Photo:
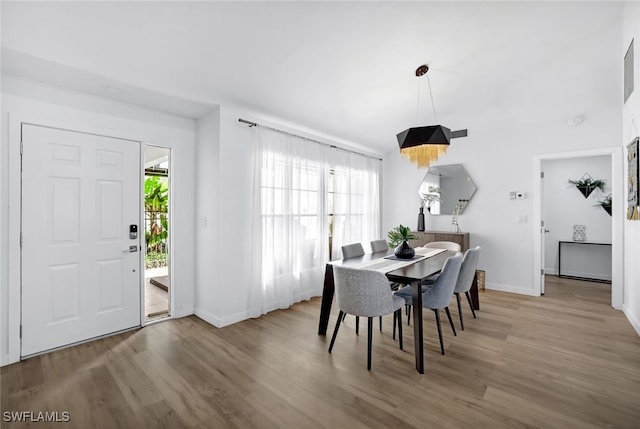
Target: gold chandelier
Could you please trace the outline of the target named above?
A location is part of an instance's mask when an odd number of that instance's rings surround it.
[[[467,136],[467,130],[452,131],[448,128],[441,125],[426,126],[409,128],[397,135],[397,139],[400,147],[400,153],[411,162],[416,164],[420,167],[428,167],[431,163],[436,161],[438,157],[445,154],[448,147],[449,147],[451,138],[462,137]],[[428,65],[420,65],[415,72],[416,76],[420,77],[426,74],[429,69]],[[433,105],[433,98],[431,95],[432,107]],[[434,109],[434,120],[435,118],[435,106]]]

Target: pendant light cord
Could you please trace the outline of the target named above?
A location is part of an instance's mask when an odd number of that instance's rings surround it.
[[[420,93],[421,85],[421,79],[418,79],[418,90],[417,95],[418,93],[416,109],[416,114],[415,125],[418,126],[419,122],[419,115],[420,101],[420,97],[421,91]]]
[[[432,107],[433,111],[434,119],[434,123],[438,123],[436,115],[436,111],[433,98],[432,91],[430,83],[430,80],[428,75],[426,75],[428,84]]]
[[[424,65],[419,67],[416,71],[416,76],[418,76],[418,93],[416,109],[416,125],[420,124],[419,123],[419,119],[421,87],[421,81],[420,77],[424,76],[426,75],[429,91],[430,98],[433,111],[434,121],[437,125],[437,118],[435,106],[431,88],[430,79],[427,73],[428,69],[428,66]]]

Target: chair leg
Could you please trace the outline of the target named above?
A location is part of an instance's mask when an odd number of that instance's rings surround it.
[[[356,316],[356,335],[359,335],[359,316]]]
[[[346,317],[346,313],[344,313],[342,319],[342,321],[344,321]]]
[[[379,331],[382,332],[382,316],[380,316],[379,319]]]
[[[344,317],[343,317],[345,313],[342,311],[340,311],[336,324],[333,335],[331,340],[330,345],[328,352],[331,353],[340,325]]]
[[[461,325],[461,329],[464,330],[463,317],[461,307],[461,303],[460,294],[457,292],[455,292],[459,316]]]
[[[442,355],[446,354],[445,353],[444,349],[442,333],[440,319],[439,311],[438,309],[434,309],[435,314],[436,322],[439,338],[441,350]]]
[[[410,320],[412,311],[411,310],[411,305],[405,305],[407,317],[407,324],[410,325]]]
[[[448,306],[444,308],[449,321],[451,327],[453,332],[454,336],[458,336],[457,335],[452,319]]]
[[[398,325],[399,345],[400,350],[403,350],[403,344],[402,323],[402,318],[401,309],[398,309],[396,313],[396,320]]]
[[[373,317],[368,317],[368,347],[367,366],[367,370],[371,370],[372,351],[373,321]]]
[[[470,308],[472,312],[474,320],[476,317],[476,316],[471,300],[470,295],[468,291],[466,291],[465,294],[467,298]]]
[[[393,313],[393,334],[392,338],[395,340],[396,336],[396,318],[398,317],[398,313],[397,311]]]

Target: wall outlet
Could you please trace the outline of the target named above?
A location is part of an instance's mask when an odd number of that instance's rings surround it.
[[[517,218],[517,223],[526,223],[528,222],[528,218],[527,215],[518,215]]]

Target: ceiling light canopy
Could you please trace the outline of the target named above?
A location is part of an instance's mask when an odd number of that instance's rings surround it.
[[[427,167],[445,153],[450,143],[451,138],[466,136],[466,130],[462,130],[453,132],[447,127],[440,125],[431,125],[429,126],[415,127],[409,128],[397,134],[397,138],[400,148],[401,155],[408,159],[420,167]],[[421,77],[427,73],[430,68],[426,65],[422,65],[417,68],[415,73],[417,77]],[[431,95],[432,107],[433,105],[433,98]],[[434,108],[434,120],[435,118],[435,106]],[[418,100],[420,94],[418,90]]]

